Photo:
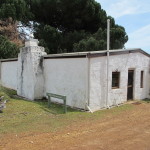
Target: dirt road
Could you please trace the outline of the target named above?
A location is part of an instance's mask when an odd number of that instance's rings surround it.
[[[0,144],[0,150],[150,150],[150,104],[143,103],[138,105],[134,105],[132,110],[127,110],[120,113],[116,115],[110,114],[105,117],[101,119],[95,120],[90,119],[82,122],[75,123],[74,125],[68,126],[64,129],[58,132],[48,133],[24,133],[17,135],[6,135],[1,139]]]

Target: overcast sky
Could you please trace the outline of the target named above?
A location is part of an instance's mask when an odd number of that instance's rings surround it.
[[[127,33],[129,37],[129,39],[126,45],[124,46],[127,48],[140,48],[150,53],[150,0],[95,0],[100,3],[102,7],[107,13],[109,15],[115,18],[116,23],[125,27]]]

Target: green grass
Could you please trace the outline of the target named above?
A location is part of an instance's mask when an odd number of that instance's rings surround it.
[[[6,99],[13,97],[12,96],[17,94],[18,93],[14,90],[3,87],[0,85],[0,96],[5,96]]]
[[[120,106],[121,107],[116,107],[108,110],[104,110],[98,111],[94,113],[83,112],[69,108],[68,107],[67,114],[63,114],[63,108],[62,106],[57,104],[51,104],[53,105],[49,108],[48,109],[47,103],[48,102],[44,100],[42,101],[29,101],[17,98],[12,97],[16,92],[12,90],[0,87],[0,96],[4,95],[6,99],[10,100],[6,103],[7,108],[2,112],[4,113],[0,113],[0,134],[14,133],[29,132],[51,132],[59,130],[57,129],[62,129],[72,124],[76,123],[81,123],[84,121],[92,121],[107,116],[107,114],[111,114],[116,115],[124,111],[132,109],[135,106],[129,104]]]

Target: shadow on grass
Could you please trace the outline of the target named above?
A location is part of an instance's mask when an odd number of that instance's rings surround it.
[[[55,103],[52,102],[50,107],[48,107],[48,100],[47,99],[44,99],[40,100],[36,100],[33,102],[41,106],[41,110],[42,108],[43,110],[52,114],[56,114],[54,115],[60,114],[64,114],[64,105],[63,104]],[[71,108],[72,107],[67,106],[67,113],[72,112],[79,112],[79,110]]]
[[[55,115],[60,114],[64,114],[64,106],[63,104],[55,103],[52,102],[50,107],[48,107],[48,101],[45,97],[44,99],[31,101],[32,100],[23,99],[23,98],[16,95],[12,96],[12,98],[16,100],[23,101],[30,103],[39,105],[41,109],[45,110],[44,111]],[[80,112],[80,110],[75,109],[68,106],[67,107],[67,113],[72,112]]]
[[[0,96],[4,96],[2,95],[3,93],[5,97],[6,96],[12,98],[12,96],[17,94],[18,93],[14,90],[7,88],[4,87],[0,85],[0,91],[2,94]]]
[[[143,101],[147,103],[150,103],[150,99],[144,99]]]
[[[30,101],[30,100],[25,99],[22,97],[17,96],[17,92],[14,90],[0,86],[0,96],[4,96],[6,100],[7,99],[11,99],[9,98],[21,101],[29,102],[30,103],[34,103],[41,106],[40,107],[40,108],[47,112],[48,112],[55,115],[60,114],[64,114],[64,108],[63,104],[53,103],[52,102],[50,107],[48,107],[48,100],[45,98],[41,100]],[[68,107],[67,108],[67,113],[72,112],[80,112],[79,110]]]

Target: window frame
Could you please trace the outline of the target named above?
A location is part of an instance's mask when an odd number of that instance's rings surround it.
[[[112,89],[119,89],[120,87],[120,74],[122,73],[118,72],[112,72],[112,86],[111,84]],[[113,86],[113,74],[118,74],[118,82],[117,80],[118,86]]]

